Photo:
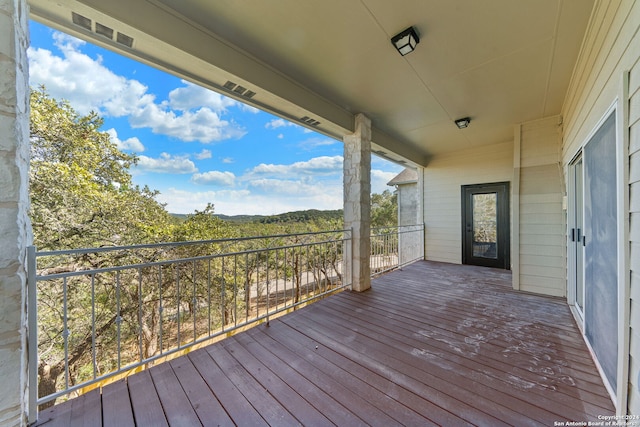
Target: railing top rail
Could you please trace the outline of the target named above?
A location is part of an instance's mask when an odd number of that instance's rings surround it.
[[[346,238],[338,240],[326,240],[273,247],[215,254],[204,255],[156,261],[152,262],[127,264],[119,266],[81,269],[61,273],[45,274],[38,274],[35,279],[49,281],[61,278],[78,276],[95,275],[104,273],[152,267],[201,261],[211,259],[230,257],[241,255],[260,253],[270,251],[274,251],[304,247],[312,247],[334,242],[350,240],[348,236]]]
[[[372,234],[380,235],[385,233],[394,232],[399,232],[414,231],[422,229],[424,226],[424,224],[412,224],[410,225],[393,226],[375,227],[370,229]]]
[[[164,247],[175,247],[195,245],[214,244],[230,242],[236,242],[253,240],[270,239],[299,236],[304,236],[328,234],[343,233],[351,233],[351,229],[345,229],[341,230],[332,230],[326,231],[283,234],[259,236],[243,237],[233,237],[221,239],[175,242],[167,242],[151,244],[144,244],[125,246],[107,246],[92,248],[85,248],[64,250],[48,251],[40,251],[36,252],[36,257],[53,256],[68,255],[88,253],[93,253],[128,250],[139,249],[146,249]]]
[[[371,230],[390,229],[396,229],[408,227],[421,227],[425,225],[422,223],[418,223],[416,224],[400,225],[388,226],[376,227],[372,227]]]

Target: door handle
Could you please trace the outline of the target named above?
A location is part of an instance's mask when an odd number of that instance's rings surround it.
[[[575,230],[576,232],[575,228],[572,228],[571,231],[570,237],[572,242],[575,242],[576,241]]]

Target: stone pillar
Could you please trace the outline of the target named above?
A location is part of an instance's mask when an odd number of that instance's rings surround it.
[[[347,280],[351,280],[353,290],[360,292],[370,288],[370,199],[371,185],[370,181],[371,159],[371,121],[361,113],[355,116],[355,133],[344,137],[344,174],[343,178],[344,192],[344,221],[345,229],[352,229],[352,244],[345,252],[345,262],[346,270],[344,274]]]
[[[28,39],[28,8],[26,0],[0,0],[0,237],[0,381],[0,425],[5,426],[27,425],[27,338],[26,309],[27,293],[25,264],[26,247],[32,242],[28,215],[29,202],[28,185],[29,149],[29,96],[27,55]]]

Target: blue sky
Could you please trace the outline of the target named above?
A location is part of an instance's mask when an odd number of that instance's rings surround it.
[[[231,215],[244,214],[268,215],[303,209],[342,209],[342,143],[145,65],[69,36],[32,21],[30,25],[31,45],[28,52],[30,67],[30,84],[34,87],[44,84],[49,94],[57,99],[67,99],[80,114],[97,111],[104,119],[103,129],[122,150],[139,156],[139,163],[132,171],[134,182],[161,191],[157,198],[171,213],[191,213],[196,209],[201,210],[210,202],[214,204],[216,213]],[[387,189],[386,183],[403,169],[399,165],[372,156],[372,192],[379,193]]]

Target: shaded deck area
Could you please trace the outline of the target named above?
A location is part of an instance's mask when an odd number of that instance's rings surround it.
[[[451,426],[474,425],[553,425],[555,421],[598,421],[597,415],[611,415],[616,412],[564,300],[513,292],[510,271],[421,261],[373,280],[373,289],[364,293],[343,292],[218,343],[150,369],[42,412],[38,424],[49,426],[101,425],[110,426],[154,426],[239,425],[243,426],[330,425],[440,425]]]

